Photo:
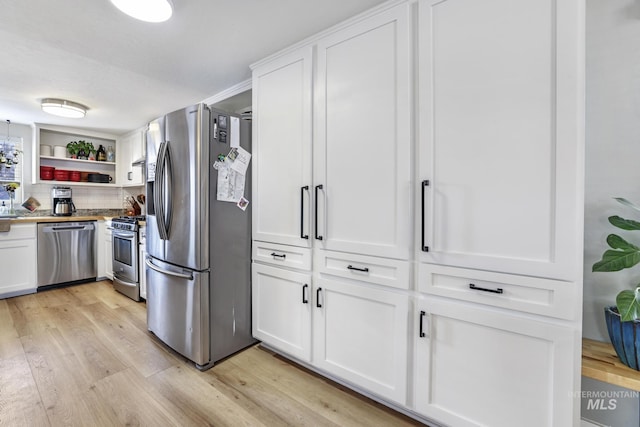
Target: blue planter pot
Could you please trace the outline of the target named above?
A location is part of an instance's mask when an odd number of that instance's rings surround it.
[[[640,321],[621,322],[621,318],[616,307],[605,307],[605,317],[608,331],[611,342],[621,362],[627,366],[636,370],[640,370]]]

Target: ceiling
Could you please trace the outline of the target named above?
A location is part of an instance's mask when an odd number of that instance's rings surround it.
[[[378,0],[173,0],[174,14],[166,23],[147,23],[128,17],[114,7],[109,0],[28,0],[3,2],[0,11],[0,120],[23,124],[42,123],[61,125],[106,132],[118,135],[139,127],[160,115],[206,99],[250,78],[250,64],[360,12],[383,2]],[[58,118],[40,111],[41,98],[61,98],[87,105],[90,109],[84,119],[70,119]]]

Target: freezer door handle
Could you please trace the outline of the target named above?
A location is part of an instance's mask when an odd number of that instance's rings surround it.
[[[162,274],[170,275],[175,277],[182,278],[190,280],[193,280],[193,275],[191,274],[180,273],[168,270],[163,269],[153,264],[149,258],[145,259],[145,264],[150,268]]]

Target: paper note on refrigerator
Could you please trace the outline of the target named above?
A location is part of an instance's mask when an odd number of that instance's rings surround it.
[[[217,194],[217,200],[227,202],[237,203],[244,196],[245,176],[233,170],[227,162],[216,162],[218,171]]]
[[[231,150],[228,157],[233,160],[230,167],[237,172],[245,176],[251,159],[251,154],[242,148],[240,147],[236,147]]]
[[[240,147],[240,119],[236,117],[231,116],[230,119],[231,130],[230,147],[232,148],[236,147]]]

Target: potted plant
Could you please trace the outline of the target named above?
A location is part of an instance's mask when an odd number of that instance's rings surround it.
[[[617,294],[615,307],[605,307],[605,318],[610,339],[619,358],[625,365],[640,371],[640,284],[636,284],[630,289],[626,289]],[[613,272],[633,267],[640,262],[640,247],[633,244],[616,234],[610,234],[606,240],[610,248],[603,253],[602,259],[594,264],[592,268],[592,272]],[[608,218],[609,222],[614,226],[620,229],[630,231],[640,231],[640,222],[623,218],[615,215]],[[639,207],[623,198],[615,198],[619,202],[639,212]]]
[[[75,159],[79,156],[78,155],[80,149],[79,145],[77,141],[70,141],[66,146],[67,150],[69,153],[71,158]]]
[[[84,151],[86,156],[89,160],[95,160],[95,154],[97,150],[95,148],[92,142],[87,142],[83,140],[82,140],[78,142],[81,147]]]

